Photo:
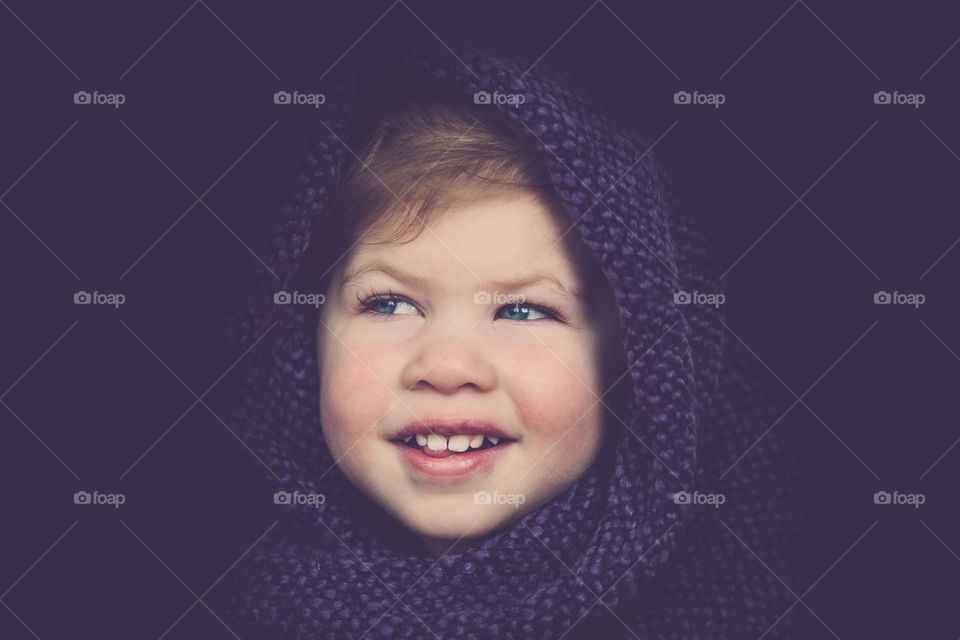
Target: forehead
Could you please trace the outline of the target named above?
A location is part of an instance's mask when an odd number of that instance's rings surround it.
[[[487,200],[452,207],[436,216],[413,240],[401,242],[384,242],[385,233],[376,226],[364,233],[344,264],[343,273],[347,278],[385,262],[422,275],[428,280],[461,280],[474,283],[479,279],[493,281],[517,280],[518,276],[551,275],[574,290],[580,282],[578,269],[568,250],[569,241],[578,232],[568,229],[562,221],[531,195]]]

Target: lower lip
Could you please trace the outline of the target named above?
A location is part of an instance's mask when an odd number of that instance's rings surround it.
[[[429,456],[420,450],[399,442],[394,442],[405,461],[415,470],[432,478],[458,479],[472,473],[484,473],[489,471],[497,461],[514,442],[508,441],[487,449],[457,453],[441,458]]]

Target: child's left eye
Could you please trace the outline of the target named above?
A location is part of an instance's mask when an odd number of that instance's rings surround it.
[[[557,315],[548,310],[534,305],[515,303],[499,308],[497,314],[499,318],[501,310],[514,315],[521,315],[525,317],[508,317],[507,319],[519,320],[542,319]],[[530,318],[530,314],[539,314],[539,317]]]

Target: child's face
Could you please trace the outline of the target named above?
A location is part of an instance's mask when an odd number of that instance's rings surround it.
[[[442,214],[419,237],[406,244],[357,246],[331,281],[318,326],[321,419],[325,438],[340,467],[353,483],[436,549],[460,539],[484,535],[511,519],[535,509],[570,486],[591,464],[599,448],[603,414],[597,403],[600,337],[595,312],[545,281],[520,287],[507,284],[541,273],[550,274],[571,289],[587,287],[565,252],[561,229],[536,198],[518,195],[456,207]],[[446,442],[436,434],[420,449],[403,442],[405,435],[430,434],[429,426],[407,427],[416,420],[451,420]],[[459,426],[466,421],[483,421],[498,428],[501,438],[498,444],[477,437],[492,430],[484,426]],[[349,279],[375,263],[418,279],[397,279],[379,269]],[[560,321],[536,305],[554,306],[565,318]],[[379,293],[366,313],[357,298],[365,301]],[[470,440],[482,447],[457,453]],[[518,308],[508,296],[524,296]],[[362,240],[376,240],[375,227]]]

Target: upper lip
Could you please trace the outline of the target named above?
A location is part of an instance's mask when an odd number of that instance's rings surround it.
[[[428,434],[432,433],[445,436],[482,434],[488,436],[498,437],[502,439],[514,439],[503,429],[489,421],[472,418],[449,418],[429,417],[417,419],[409,423],[392,437],[393,440],[404,440],[409,437],[419,434]]]

